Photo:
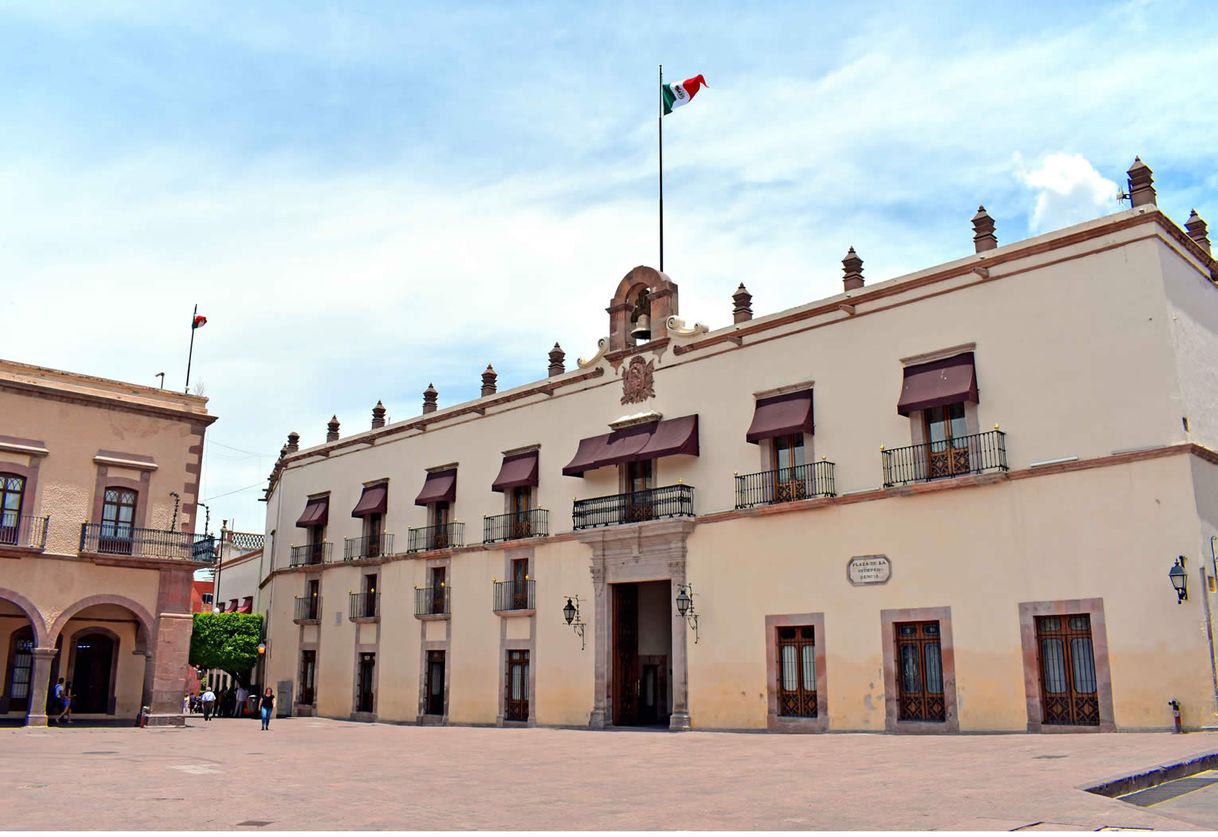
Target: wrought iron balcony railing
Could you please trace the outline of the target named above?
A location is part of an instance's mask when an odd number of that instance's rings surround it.
[[[789,502],[817,497],[835,497],[834,472],[834,463],[823,460],[817,462],[751,474],[736,476],[736,508],[741,509],[763,505]]]
[[[463,546],[463,534],[464,524],[460,522],[455,522],[437,526],[433,526],[410,529],[408,535],[408,552],[414,552],[445,549]]]
[[[494,611],[499,612],[531,610],[535,610],[534,597],[534,580],[527,579],[522,581],[506,581],[494,583]]]
[[[379,617],[379,593],[349,593],[349,620],[354,621],[361,619],[373,619]]]
[[[43,517],[24,515],[20,516],[12,512],[0,512],[0,546],[15,546],[40,550],[45,549],[49,524],[49,516]]]
[[[332,549],[331,542],[319,542],[291,547],[290,566],[314,565],[329,561]]]
[[[294,606],[294,621],[298,623],[303,622],[315,622],[319,620],[320,608],[320,598],[316,596],[307,596],[305,597],[295,597]]]
[[[682,516],[693,516],[693,486],[680,484],[638,491],[575,501],[573,507],[573,529],[581,529]]]
[[[214,561],[214,539],[183,532],[132,527],[124,523],[82,523],[79,550],[83,553],[121,555],[133,557],[167,559],[210,563]]]
[[[895,486],[997,470],[1008,471],[1005,444],[1005,433],[999,429],[949,440],[882,450],[885,488]]]
[[[224,540],[236,550],[243,553],[263,549],[265,544],[265,535],[261,533],[251,533],[227,531],[224,534]]]
[[[450,589],[446,586],[441,587],[431,587],[415,588],[415,617],[446,616],[450,614],[449,606],[450,602]]]
[[[548,536],[548,509],[531,509],[527,511],[484,517],[484,543],[490,543],[527,538]]]
[[[393,554],[393,534],[387,533],[354,538],[346,538],[344,544],[344,560],[349,561],[370,558],[376,558]]]

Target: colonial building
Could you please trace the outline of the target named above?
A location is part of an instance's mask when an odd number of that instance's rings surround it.
[[[59,677],[72,683],[74,720],[134,722],[143,706],[151,707],[150,723],[180,723],[190,637],[193,571],[213,558],[211,541],[193,536],[205,429],[216,419],[206,412],[206,398],[0,360],[0,659],[4,665],[0,691],[0,718],[37,725],[47,724],[48,694]]]
[[[647,266],[629,271],[610,298],[608,332],[594,355],[570,369],[556,344],[546,378],[502,392],[488,366],[478,400],[445,408],[429,385],[419,415],[388,424],[378,402],[369,428],[344,436],[332,418],[324,442],[304,448],[292,432],[267,489],[269,568],[260,605],[269,613],[268,674],[295,713],[391,722],[913,732],[1166,729],[1178,700],[1186,728],[1216,721],[1210,538],[1218,531],[1218,271],[1199,217],[1181,229],[1157,208],[1150,170],[1138,160],[1130,171],[1130,209],[1036,238],[999,246],[992,218],[980,209],[966,257],[872,284],[853,248],[844,259],[843,293],[757,318],[743,283],[734,296],[733,325],[714,330],[680,319],[676,282]]]

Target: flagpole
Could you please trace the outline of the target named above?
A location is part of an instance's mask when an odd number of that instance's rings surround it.
[[[197,315],[197,304],[196,302],[191,320],[191,332],[190,347],[188,355],[188,364],[186,374],[185,394],[189,394],[189,383],[193,351],[193,345],[195,333],[197,329],[195,326],[195,318]]]
[[[663,153],[662,130],[663,104],[663,78],[662,63],[659,67],[659,105],[658,126],[659,148],[659,269],[662,273],[664,269],[663,192]]]

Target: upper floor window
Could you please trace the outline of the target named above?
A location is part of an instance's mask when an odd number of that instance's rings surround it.
[[[16,544],[18,539],[18,533],[20,526],[20,518],[25,487],[25,479],[21,476],[0,473],[0,544]]]
[[[627,493],[642,492],[654,487],[654,460],[651,459],[626,463],[625,476]]]
[[[114,552],[130,554],[132,549],[133,527],[137,502],[137,493],[131,489],[107,488],[104,493],[99,548],[100,552]]]
[[[519,486],[511,490],[510,499],[510,512],[515,515],[520,516],[526,515],[532,505],[532,497],[533,489],[529,486]]]
[[[802,433],[777,436],[772,439],[773,462],[776,470],[784,474],[805,464],[805,448],[804,437]],[[780,479],[789,479],[798,475],[791,475]]]
[[[942,406],[930,407],[924,411],[925,421],[926,439],[933,451],[942,451],[950,447],[963,447],[962,441],[968,434],[965,417],[965,404],[961,402]]]

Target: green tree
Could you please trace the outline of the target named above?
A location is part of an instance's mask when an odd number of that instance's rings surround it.
[[[226,614],[200,613],[194,615],[189,658],[190,664],[207,669],[219,669],[227,672],[243,683],[258,660],[258,648],[262,634],[262,615],[253,614],[224,613]]]

